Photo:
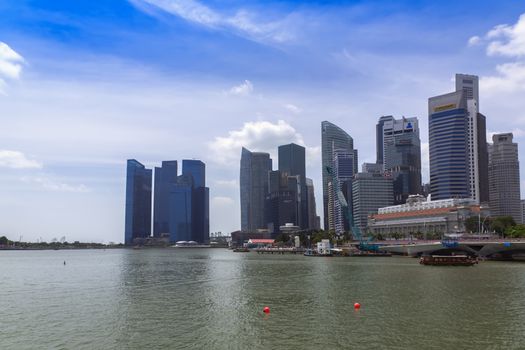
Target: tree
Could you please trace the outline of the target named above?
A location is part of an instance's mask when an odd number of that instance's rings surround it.
[[[8,245],[9,243],[9,241],[6,236],[1,236],[0,239],[0,245]]]
[[[517,225],[510,227],[508,227],[505,231],[505,236],[511,238],[521,238],[525,237],[525,225],[521,224],[517,224]]]
[[[499,216],[501,217],[496,217],[491,220],[490,226],[492,230],[500,234],[504,234],[506,230],[514,226],[516,226],[516,224],[514,220],[511,216]]]

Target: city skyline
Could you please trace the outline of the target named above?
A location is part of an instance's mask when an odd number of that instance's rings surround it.
[[[201,159],[206,163],[210,193],[210,231],[230,232],[240,227],[238,167],[241,147],[269,153],[276,162],[277,146],[293,142],[306,147],[306,172],[314,183],[318,214],[323,217],[319,123],[327,119],[352,135],[361,163],[376,161],[374,126],[381,115],[419,117],[424,182],[428,182],[428,127],[426,105],[428,97],[454,90],[453,75],[459,73],[479,75],[483,114],[487,115],[487,141],[493,133],[512,132],[516,143],[523,144],[525,133],[525,106],[520,98],[524,85],[523,10],[518,4],[498,4],[496,11],[490,2],[460,3],[452,19],[446,5],[400,3],[354,4],[267,4],[264,11],[260,2],[240,3],[193,2],[195,9],[214,14],[208,23],[185,7],[171,13],[156,1],[135,0],[100,4],[98,9],[86,2],[52,5],[40,0],[31,4],[12,1],[0,5],[0,15],[7,20],[0,22],[0,103],[3,126],[0,130],[0,192],[0,233],[15,239],[33,240],[66,236],[69,241],[122,241],[126,158],[137,158],[148,168],[179,155]],[[449,21],[464,23],[466,27],[442,26]]]

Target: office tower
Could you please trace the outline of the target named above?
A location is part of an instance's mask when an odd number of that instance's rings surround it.
[[[192,215],[193,207],[193,178],[189,175],[179,175],[177,181],[171,188],[169,201],[170,211],[170,219],[169,223],[170,227],[170,242],[185,241],[189,241],[193,240],[192,233],[193,219]]]
[[[368,216],[372,214],[377,214],[377,209],[380,208],[389,206],[393,204],[393,183],[391,178],[382,174],[372,173],[359,173],[354,176],[352,183],[353,217],[355,225],[364,233],[365,233],[368,223]]]
[[[478,203],[488,202],[488,159],[486,141],[486,118],[479,111],[479,102],[474,98],[479,98],[477,77],[459,74],[456,77],[456,92],[429,98],[429,142],[430,164],[430,190],[432,200],[455,198],[472,198]]]
[[[382,116],[378,124],[378,128],[382,124],[382,143],[383,171],[392,175],[394,186],[394,204],[403,204],[410,194],[420,194],[421,190],[421,155],[418,118],[406,118],[396,119],[391,116]]]
[[[320,229],[318,222],[318,217],[316,211],[316,205],[314,187],[313,180],[309,178],[306,178],[307,197],[308,197],[307,204],[308,202],[308,221],[309,219],[308,227],[309,229],[316,230]]]
[[[300,218],[300,200],[299,196],[300,190],[300,175],[289,176],[288,173],[279,171],[269,171],[269,192],[266,197],[265,214],[268,231],[274,234],[280,232],[280,227],[288,223],[291,223],[297,226]]]
[[[182,165],[182,175],[178,176],[176,183],[170,185],[169,200],[169,216],[170,242],[193,240],[202,243],[209,241],[209,188],[205,186],[205,164],[199,160],[183,160]]]
[[[521,223],[520,181],[518,151],[518,144],[513,142],[513,133],[504,133],[502,134],[495,134],[492,138],[493,142],[489,147],[489,180],[490,208],[492,216],[512,216],[517,223]]]
[[[268,153],[256,152],[252,152],[243,147],[241,153],[240,176],[240,192],[241,214],[241,230],[245,232],[254,232],[258,229],[266,229],[265,215],[264,211],[266,196],[268,193],[268,185],[269,173],[272,169],[272,160]]]
[[[389,121],[394,117],[390,116],[382,116],[376,125],[376,163],[379,164],[383,164],[384,151],[383,144],[383,126],[386,121]]]
[[[523,199],[521,199],[521,223],[525,223],[525,200]]]
[[[338,235],[342,234],[350,229],[345,210],[352,210],[352,179],[354,174],[355,164],[356,161],[354,152],[349,152],[345,150],[335,149],[333,153],[333,162],[334,166],[333,171],[336,178],[332,180],[339,182],[337,184],[347,203],[348,203],[349,209],[345,209],[341,204],[338,194],[334,193],[333,196],[329,196],[329,207],[333,214],[332,213],[331,224],[329,220],[329,229],[334,231]],[[335,187],[332,182],[333,189],[331,190],[335,191]]]
[[[305,148],[296,144],[292,143],[291,144],[283,145],[278,147],[278,170],[291,176],[298,176],[299,180],[299,187],[298,199],[300,203],[299,217],[296,225],[304,229],[309,229],[308,206],[308,197],[306,185],[305,166]]]
[[[177,182],[178,170],[177,161],[163,161],[161,167],[155,167],[154,178],[154,198],[153,202],[154,210],[153,217],[154,215],[153,234],[154,237],[159,237],[163,234],[167,234],[170,232],[169,225],[169,199],[171,187],[173,184]]]
[[[151,232],[151,210],[152,178],[152,169],[146,169],[140,162],[130,158],[127,162],[126,187],[125,225],[125,245],[133,244],[135,239],[145,238],[150,236]]]
[[[323,202],[324,224],[324,229],[329,230],[329,220],[331,220],[329,211],[333,213],[333,210],[329,209],[329,193],[328,185],[332,180],[326,169],[328,167],[332,169],[334,168],[333,159],[333,152],[335,149],[339,150],[343,150],[350,153],[354,153],[355,168],[353,173],[357,173],[357,150],[354,150],[352,137],[336,125],[327,121],[323,121],[321,124],[322,142],[322,169],[323,191]]]
[[[381,163],[363,163],[362,166],[362,172],[365,173],[383,173],[383,164]]]

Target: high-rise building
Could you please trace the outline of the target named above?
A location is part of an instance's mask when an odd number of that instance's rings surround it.
[[[430,164],[430,189],[432,200],[436,200],[452,198],[472,198],[478,203],[488,202],[488,161],[486,141],[486,117],[479,113],[479,103],[478,80],[476,76],[456,74],[456,92],[429,98],[429,142]]]
[[[517,223],[521,223],[520,179],[518,153],[518,144],[513,142],[513,133],[504,133],[502,134],[495,134],[492,138],[493,142],[489,147],[489,187],[491,216],[512,216]]]
[[[266,197],[265,213],[267,226],[269,231],[274,234],[280,232],[280,227],[286,224],[292,224],[297,226],[300,218],[301,203],[299,195],[300,191],[300,175],[292,176],[288,175],[288,173],[278,170],[269,172],[269,193]]]
[[[178,170],[177,161],[163,161],[161,167],[155,167],[154,178],[154,199],[153,204],[154,208],[153,217],[154,215],[153,232],[153,237],[159,237],[163,234],[166,234],[170,232],[169,225],[169,199],[171,186],[177,182]]]
[[[323,121],[321,124],[322,146],[322,169],[323,191],[323,202],[324,224],[324,228],[325,230],[329,229],[329,221],[334,221],[330,216],[333,211],[329,207],[329,199],[330,193],[328,185],[332,180],[331,176],[327,171],[327,167],[333,169],[334,167],[333,160],[334,150],[342,150],[349,153],[354,153],[355,168],[353,173],[357,173],[357,150],[354,150],[353,139],[343,130],[331,122]]]
[[[240,176],[240,190],[241,212],[241,230],[244,232],[254,232],[258,229],[265,229],[267,225],[264,212],[266,196],[269,190],[268,186],[269,173],[272,169],[272,160],[268,153],[256,152],[252,152],[243,147],[241,155]]]
[[[382,174],[374,173],[359,173],[354,176],[352,184],[353,216],[355,225],[363,232],[365,232],[368,224],[368,216],[372,214],[377,214],[378,207],[379,208],[390,206],[393,204],[393,183],[391,178]]]
[[[283,145],[278,147],[278,168],[282,173],[286,173],[290,176],[298,176],[299,180],[299,185],[298,200],[300,201],[299,206],[300,208],[298,221],[296,225],[303,229],[309,229],[308,206],[308,197],[306,185],[305,156],[305,147],[292,143],[291,144]]]
[[[189,241],[193,240],[193,219],[192,215],[193,207],[193,178],[189,175],[179,175],[177,181],[172,187],[170,193],[169,205],[170,209],[170,219],[169,223],[170,229],[170,242],[185,241]]]
[[[126,188],[125,223],[125,245],[133,244],[135,239],[146,238],[151,235],[151,205],[152,183],[152,169],[146,169],[144,165],[134,159],[129,159],[127,163]]]
[[[383,164],[381,163],[363,163],[362,166],[362,172],[365,173],[383,173]]]
[[[308,228],[311,229],[316,230],[320,229],[319,224],[319,217],[317,217],[315,196],[313,180],[309,178],[306,178],[306,184],[308,200],[308,221],[309,219]]]
[[[404,204],[410,194],[421,194],[421,155],[418,118],[406,118],[396,119],[391,116],[382,116],[376,127],[382,126],[382,145],[383,171],[392,175],[394,183],[394,204]]]
[[[329,229],[340,235],[349,230],[350,226],[347,219],[347,214],[343,211],[348,210],[352,210],[352,180],[354,173],[356,160],[355,157],[355,153],[344,150],[335,149],[333,152],[333,171],[335,178],[333,181],[338,181],[337,186],[341,191],[349,207],[347,210],[341,205],[339,197],[336,193],[329,197],[329,207],[333,212],[331,220],[329,222]],[[332,191],[334,191],[336,187],[334,185]]]
[[[376,163],[379,164],[383,164],[384,154],[383,137],[384,133],[383,130],[383,126],[386,121],[389,121],[394,118],[391,116],[381,116],[376,127]]]

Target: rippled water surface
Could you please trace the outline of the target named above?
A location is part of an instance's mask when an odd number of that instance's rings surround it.
[[[388,258],[315,258],[299,256],[261,255],[254,253],[236,253],[221,249],[154,249],[134,250],[33,251],[0,251],[0,349],[351,349],[525,349],[525,263],[484,262],[474,267],[438,267],[420,266],[416,259],[396,257]],[[353,303],[361,302],[362,309],[354,312]],[[268,316],[262,312],[264,305],[272,309]]]

